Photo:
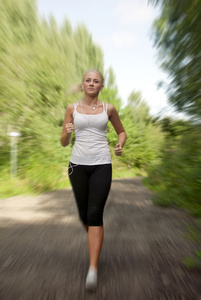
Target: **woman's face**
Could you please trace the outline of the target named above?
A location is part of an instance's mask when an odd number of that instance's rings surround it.
[[[85,75],[82,85],[86,95],[95,96],[97,96],[102,88],[103,86],[102,79],[98,73],[91,71]]]

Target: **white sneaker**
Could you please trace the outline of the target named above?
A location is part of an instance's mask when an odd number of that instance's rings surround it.
[[[92,269],[90,268],[87,275],[86,282],[86,290],[91,291],[95,291],[97,287],[97,271],[96,269]]]

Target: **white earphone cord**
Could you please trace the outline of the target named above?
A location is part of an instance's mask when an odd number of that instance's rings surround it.
[[[69,176],[73,174],[73,167],[79,166],[76,164],[73,166],[72,165],[70,161],[69,165],[68,170],[72,169],[71,170],[69,173]]]

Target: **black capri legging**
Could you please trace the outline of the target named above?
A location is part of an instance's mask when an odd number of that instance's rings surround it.
[[[77,205],[80,219],[85,225],[92,226],[103,226],[103,213],[105,204],[110,190],[112,177],[112,164],[95,165],[91,166],[83,165],[76,165],[70,162],[69,167],[69,177],[71,182]]]

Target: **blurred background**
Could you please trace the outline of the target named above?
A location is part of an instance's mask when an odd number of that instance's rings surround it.
[[[111,103],[118,109],[128,137],[122,158],[115,157],[113,151],[117,138],[112,126],[108,125],[108,137],[114,169],[113,178],[143,175],[145,184],[155,191],[155,203],[165,206],[174,205],[183,208],[195,216],[201,216],[201,76],[201,2],[196,0],[188,1],[108,1],[106,6],[100,1],[66,1],[0,0],[0,161],[0,197],[4,198],[20,194],[38,193],[65,188],[70,185],[67,174],[67,168],[74,139],[69,147],[63,148],[60,144],[60,138],[65,111],[68,104],[79,100],[83,94],[66,94],[74,84],[81,82],[82,74],[89,68],[98,68],[105,75],[105,87],[100,96],[101,100]]]

